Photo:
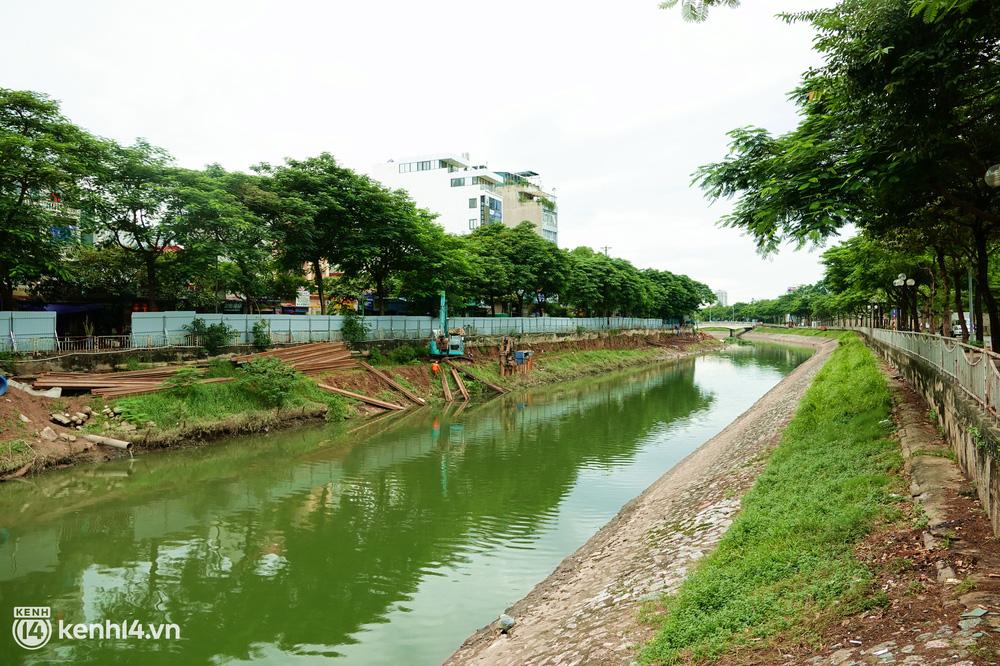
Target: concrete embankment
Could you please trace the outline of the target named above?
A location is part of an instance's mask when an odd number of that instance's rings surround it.
[[[765,453],[776,444],[783,428],[792,417],[800,399],[837,344],[831,339],[778,335],[752,335],[753,339],[816,347],[816,353],[783,380],[730,425],[658,479],[654,484],[622,509],[620,513],[519,602],[506,611],[518,621],[511,636],[502,635],[494,624],[473,633],[446,663],[453,664],[505,664],[580,663],[631,664],[636,646],[648,638],[648,629],[637,626],[636,617],[643,601],[676,589],[693,564],[716,545],[740,507],[740,499],[763,469]]]

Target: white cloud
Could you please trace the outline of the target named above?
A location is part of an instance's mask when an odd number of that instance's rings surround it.
[[[768,262],[757,257],[749,240],[713,224],[726,206],[710,206],[688,182],[696,166],[723,157],[728,129],[754,123],[782,132],[795,124],[794,108],[784,99],[804,69],[815,62],[809,30],[774,19],[775,12],[829,5],[832,0],[758,0],[736,10],[716,10],[705,24],[682,23],[679,12],[658,10],[656,0],[508,2],[373,0],[361,3],[223,1],[151,3],[65,0],[7,4],[0,12],[2,23],[25,28],[8,31],[0,47],[0,61],[7,63],[0,85],[43,91],[62,101],[67,115],[93,131],[125,142],[141,135],[166,148],[188,167],[217,161],[230,168],[327,151],[359,170],[389,157],[452,150],[485,156],[492,165],[534,169],[559,190],[561,244],[603,246],[637,264],[684,272],[729,292],[731,299],[773,296],[789,285],[816,280],[821,274],[816,253],[786,253]]]

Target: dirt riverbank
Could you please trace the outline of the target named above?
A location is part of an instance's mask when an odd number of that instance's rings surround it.
[[[446,664],[627,664],[633,662],[636,646],[648,638],[650,630],[636,622],[642,603],[676,589],[694,563],[715,546],[739,509],[740,499],[763,469],[767,452],[775,445],[785,424],[792,418],[800,399],[837,344],[833,339],[782,335],[754,335],[747,338],[816,347],[818,351],[719,434],[712,438],[655,482],[520,601],[506,611],[517,620],[511,635],[501,635],[494,623],[471,635]]]
[[[707,337],[685,337],[623,334],[577,340],[532,342],[526,339],[522,346],[536,352],[536,367],[531,374],[500,378],[486,350],[477,350],[478,362],[470,366],[477,374],[509,389],[560,382],[628,367],[681,358],[718,349],[719,343]],[[83,439],[81,431],[49,422],[49,413],[55,411],[77,411],[93,405],[94,419],[101,420],[100,406],[91,395],[68,396],[54,400],[27,394],[12,388],[0,401],[0,455],[15,442],[21,458],[15,460],[11,449],[11,463],[0,470],[0,481],[70,465],[94,463],[131,455],[127,452],[98,445]],[[133,452],[198,445],[226,436],[269,431],[292,426],[307,421],[322,421],[327,415],[327,405],[310,403],[299,407],[228,415],[212,421],[187,423],[174,427],[138,427],[111,420],[99,433],[133,442]],[[370,373],[361,368],[329,372],[317,377],[320,381],[348,390],[406,405],[406,398],[389,389]],[[428,362],[380,367],[382,371],[406,385],[433,404],[443,401],[442,387],[432,376]],[[352,401],[347,415],[351,418],[364,418],[384,412],[380,409]],[[494,396],[483,387],[473,394],[473,399],[485,400]]]

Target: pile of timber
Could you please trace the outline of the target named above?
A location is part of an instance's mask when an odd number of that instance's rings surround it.
[[[164,367],[133,371],[98,373],[68,372],[51,372],[40,375],[34,382],[33,387],[40,390],[55,387],[73,390],[89,390],[95,394],[110,398],[154,392],[162,389],[165,381],[179,369],[176,365]],[[216,379],[200,380],[204,383],[223,381],[228,381],[232,378],[214,378]]]
[[[343,343],[329,342],[318,342],[234,357],[234,362],[241,364],[259,358],[270,357],[279,359],[299,371],[308,374],[334,369],[356,367],[357,363],[352,354]]]

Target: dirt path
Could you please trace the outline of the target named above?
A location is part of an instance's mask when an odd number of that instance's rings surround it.
[[[510,636],[500,634],[494,624],[473,633],[446,664],[627,664],[633,662],[635,647],[649,636],[648,629],[635,622],[641,603],[675,589],[684,578],[691,565],[717,544],[739,507],[740,499],[762,470],[766,451],[775,445],[782,428],[790,420],[802,395],[837,344],[830,339],[759,335],[757,339],[816,346],[818,352],[777,385],[734,422],[662,476],[528,594],[507,611],[518,622]]]

